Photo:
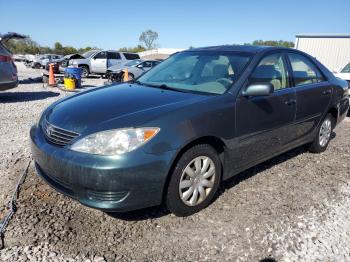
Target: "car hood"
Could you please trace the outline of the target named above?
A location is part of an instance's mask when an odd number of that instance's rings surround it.
[[[186,93],[169,90],[164,90],[156,88],[125,83],[117,85],[98,88],[77,94],[62,100],[58,101],[48,108],[44,114],[47,121],[56,126],[67,130],[79,133],[91,133],[104,130],[119,128],[140,126],[145,123],[179,108],[207,99],[208,95],[203,95],[191,93]]]

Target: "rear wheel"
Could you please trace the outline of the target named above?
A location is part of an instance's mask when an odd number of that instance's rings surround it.
[[[211,146],[207,144],[202,144],[193,147],[183,154],[178,161],[171,175],[171,178],[168,186],[166,198],[166,205],[171,212],[178,216],[187,216],[195,213],[203,209],[209,205],[216,193],[220,183],[222,170],[220,160],[217,151]]]
[[[322,121],[319,128],[316,136],[315,139],[310,146],[309,151],[313,153],[319,153],[324,152],[327,148],[330,141],[333,128],[335,120],[331,114],[327,114],[325,118]]]

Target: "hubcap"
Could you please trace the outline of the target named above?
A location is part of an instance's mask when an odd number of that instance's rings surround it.
[[[192,160],[186,167],[183,171],[182,175],[180,179],[179,188],[179,192],[181,200],[188,206],[195,206],[204,201],[207,197],[211,191],[214,184],[216,174],[214,162],[210,158],[206,156],[199,156]]]
[[[324,119],[326,120],[322,123],[319,134],[319,142],[320,146],[325,147],[328,142],[330,138],[332,129],[331,124],[331,123],[330,119]]]

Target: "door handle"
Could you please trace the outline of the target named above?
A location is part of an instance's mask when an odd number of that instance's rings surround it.
[[[329,90],[325,90],[321,93],[324,95],[328,95],[332,93],[332,90],[328,89]]]
[[[285,104],[289,106],[296,104],[296,100],[294,99],[290,99],[286,101],[285,100]]]

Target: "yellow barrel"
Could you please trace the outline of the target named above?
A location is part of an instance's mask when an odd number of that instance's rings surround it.
[[[73,78],[66,78],[65,76],[64,81],[64,85],[66,89],[70,90],[74,90],[76,88],[75,79]]]

